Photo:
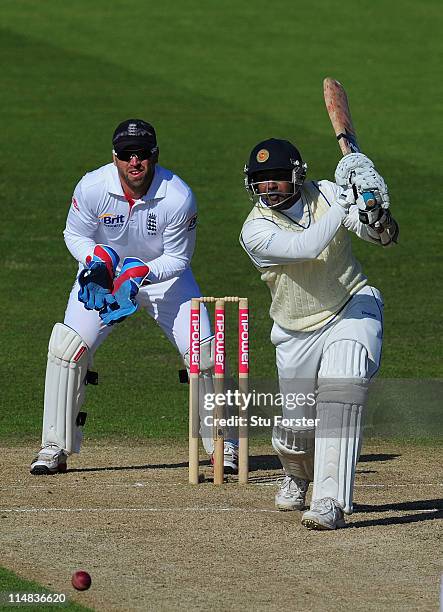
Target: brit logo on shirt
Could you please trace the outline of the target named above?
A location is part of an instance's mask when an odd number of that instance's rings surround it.
[[[147,233],[150,235],[155,235],[157,231],[157,221],[156,214],[152,212],[151,211],[148,215],[147,220]]]
[[[125,220],[125,216],[120,214],[118,215],[111,213],[104,213],[97,218],[101,221],[106,227],[111,229],[122,228]]]

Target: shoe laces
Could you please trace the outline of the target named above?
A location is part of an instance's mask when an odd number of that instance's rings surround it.
[[[290,475],[285,475],[284,479],[280,488],[281,491],[293,495],[303,496],[306,492],[308,485],[307,481],[302,480]]]
[[[44,446],[40,449],[39,453],[48,454],[55,456],[58,453],[62,452],[62,448],[61,450],[57,445],[51,444],[49,444]]]
[[[332,511],[336,513],[343,512],[340,506],[336,500],[328,497],[317,500],[311,502],[310,510],[314,510],[314,511],[322,513],[326,513]]]

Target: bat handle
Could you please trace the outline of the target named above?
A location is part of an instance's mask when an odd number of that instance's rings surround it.
[[[366,191],[366,192],[361,193],[361,197],[363,198],[366,208],[369,209],[375,207],[377,203],[377,201],[374,193],[370,191]],[[356,201],[357,201],[359,194],[356,186],[352,185],[353,192],[355,200]]]
[[[366,225],[374,222],[378,217],[378,213],[379,205],[377,201],[374,193],[370,191],[367,191],[360,194],[363,201],[363,205],[358,205],[359,211],[359,219],[362,223]]]
[[[367,209],[368,208],[372,208],[377,205],[377,201],[373,192],[367,191],[368,192],[363,192],[361,195],[365,203]]]

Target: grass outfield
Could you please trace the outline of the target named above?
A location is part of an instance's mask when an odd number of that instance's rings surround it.
[[[322,100],[322,78],[328,75],[340,79],[347,89],[360,142],[389,182],[393,212],[401,226],[400,245],[386,251],[355,240],[355,249],[372,284],[382,289],[386,303],[383,378],[441,378],[440,284],[437,279],[442,237],[437,227],[439,148],[432,144],[441,126],[442,85],[437,47],[441,20],[440,2],[430,0],[426,3],[369,1],[332,3],[322,0],[305,7],[289,1],[244,3],[190,0],[133,6],[103,0],[66,2],[3,0],[1,7],[2,111],[4,161],[1,181],[3,272],[1,335],[2,339],[0,437],[7,440],[39,437],[47,344],[53,324],[61,319],[77,266],[65,248],[61,235],[75,182],[87,171],[110,161],[110,137],[117,122],[131,115],[151,120],[158,130],[162,164],[176,171],[193,187],[199,202],[199,234],[193,269],[205,294],[246,294],[251,298],[252,316],[251,360],[253,377],[273,377],[276,369],[269,337],[269,294],[236,240],[250,204],[242,185],[242,167],[253,144],[269,136],[292,138],[308,162],[310,178],[331,178],[340,154]],[[118,327],[95,357],[101,384],[88,394],[88,436],[128,435],[160,437],[184,435],[187,425],[186,388],[177,383],[179,359],[153,322],[139,314]]]
[[[0,567],[0,611],[9,611],[14,607],[24,607],[28,610],[39,610],[39,612],[49,612],[60,609],[69,612],[85,612],[91,609],[72,602],[67,599],[67,603],[58,605],[54,603],[49,605],[39,604],[34,605],[30,603],[12,604],[7,604],[10,594],[14,596],[18,594],[33,594],[46,595],[53,594],[53,592],[43,587],[38,583],[25,580],[10,571]],[[71,584],[68,589],[72,589]]]

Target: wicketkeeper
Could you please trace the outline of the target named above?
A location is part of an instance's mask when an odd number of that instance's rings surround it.
[[[294,410],[288,401],[282,415],[291,423],[302,416],[317,418],[317,427],[276,426],[273,430],[272,443],[284,467],[285,478],[274,500],[279,510],[300,510],[305,508],[305,499],[309,484],[313,483],[310,509],[304,512],[301,523],[308,528],[329,530],[344,526],[344,514],[352,513],[353,487],[362,434],[361,424],[369,380],[375,376],[380,365],[383,330],[383,303],[381,293],[369,284],[352,252],[350,232],[372,244],[388,247],[397,242],[399,229],[390,212],[387,186],[369,158],[359,153],[347,155],[339,162],[335,172],[335,181],[306,181],[307,166],[296,147],[286,140],[268,139],[254,146],[245,169],[245,186],[255,205],[243,225],[240,242],[271,291],[270,315],[273,320],[271,340],[275,346],[280,390],[288,399],[290,393],[317,393],[314,409],[307,403]],[[363,195],[371,191],[377,203],[368,210]]]
[[[87,384],[97,384],[97,376],[90,371],[94,353],[112,330],[114,324],[119,323],[140,309],[145,310],[157,323],[188,365],[190,298],[202,295],[189,265],[195,246],[197,215],[195,198],[189,186],[175,174],[158,164],[159,151],[154,127],[141,119],[129,119],[118,125],[113,136],[112,162],[84,176],[75,188],[64,234],[66,245],[79,264],[78,274],[70,294],[63,323],[56,323],[50,337],[45,386],[42,447],[31,466],[31,473],[37,475],[66,472],[68,455],[79,452],[86,415],[81,409]],[[201,416],[205,415],[203,393],[213,393],[214,342],[207,310],[202,307],[201,326]],[[237,471],[237,443],[233,440],[225,442],[225,469]],[[202,432],[204,447],[211,456],[213,450],[212,431]]]

